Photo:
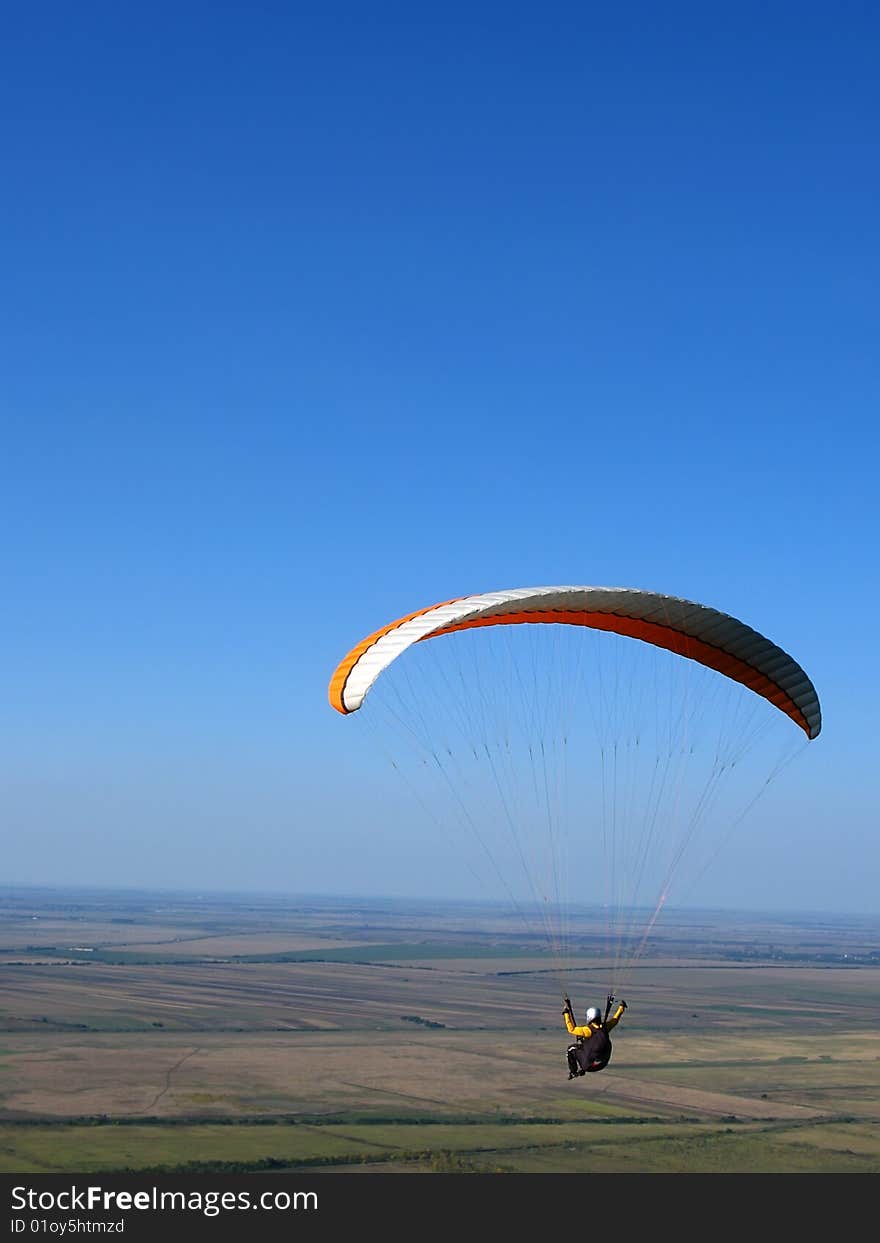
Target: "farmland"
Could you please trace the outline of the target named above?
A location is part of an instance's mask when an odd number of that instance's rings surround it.
[[[574,930],[576,952],[564,982],[548,955],[494,908],[340,899],[88,893],[16,889],[3,892],[0,919],[0,1168],[8,1172],[295,1170],[368,1172],[483,1171],[514,1172],[652,1171],[877,1172],[880,1168],[880,927],[868,919],[691,912],[669,916],[624,984],[629,1010],[615,1036],[613,1063],[599,1076],[568,1082],[560,999],[566,986],[579,1010],[603,992],[608,973],[597,916],[586,911]]]

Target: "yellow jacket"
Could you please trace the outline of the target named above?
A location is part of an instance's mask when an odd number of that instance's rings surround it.
[[[615,1027],[620,1020],[626,1007],[620,1003],[604,1025],[597,1023],[593,1023],[580,1026],[575,1025],[570,1011],[564,1010],[564,1017],[569,1034],[587,1039],[603,1027],[606,1032]]]

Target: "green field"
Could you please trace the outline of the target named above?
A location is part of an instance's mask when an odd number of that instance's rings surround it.
[[[567,1081],[560,980],[552,962],[490,909],[270,900],[177,900],[149,895],[65,895],[8,890],[0,912],[0,1167],[4,1172],[247,1171],[455,1172],[879,1172],[880,1166],[880,968],[876,961],[880,930],[865,922],[700,914],[671,919],[626,984],[630,1009],[616,1034],[613,1063],[600,1075]],[[598,996],[607,971],[587,916],[566,983],[579,1009]]]
[[[101,1172],[134,1170],[141,1172],[307,1170],[386,1167],[397,1172],[466,1169],[483,1172],[817,1172],[877,1172],[877,1134],[842,1124],[807,1127],[778,1124],[727,1124],[722,1130],[710,1123],[623,1119],[614,1122],[522,1122],[376,1123],[335,1122],[246,1126],[95,1126],[0,1128],[0,1141],[6,1172]]]

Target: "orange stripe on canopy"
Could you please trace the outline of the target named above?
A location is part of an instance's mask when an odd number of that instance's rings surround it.
[[[331,706],[342,714],[349,714],[349,709],[345,707],[343,697],[347,680],[352,670],[359,660],[378,640],[407,622],[431,612],[445,604],[455,603],[461,596],[451,600],[429,606],[397,619],[367,637],[349,652],[337,668],[329,685],[328,696]]]

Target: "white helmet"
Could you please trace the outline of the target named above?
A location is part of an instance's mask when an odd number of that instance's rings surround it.
[[[586,1012],[586,1020],[588,1024],[598,1021],[601,1017],[601,1011],[595,1007],[590,1007]]]

